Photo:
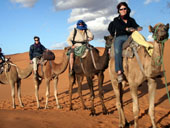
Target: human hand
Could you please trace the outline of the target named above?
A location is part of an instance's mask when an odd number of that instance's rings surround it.
[[[126,28],[126,31],[130,32],[134,32],[136,30],[132,27],[128,27],[130,28]]]
[[[30,64],[33,64],[33,62],[34,61],[30,60]]]
[[[93,38],[88,38],[88,41],[91,41],[92,39]]]
[[[75,47],[75,45],[72,45],[73,50]]]
[[[141,31],[143,28],[144,27],[139,27],[138,26],[137,31]]]

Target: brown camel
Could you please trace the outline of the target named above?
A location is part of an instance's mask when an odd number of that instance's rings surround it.
[[[16,108],[15,101],[15,84],[17,84],[17,91],[19,102],[21,107],[24,107],[21,99],[21,79],[24,79],[30,76],[32,72],[32,65],[30,64],[27,68],[22,70],[14,64],[9,60],[9,59],[5,61],[4,66],[4,70],[2,74],[0,74],[0,83],[5,84],[10,84],[12,92],[11,90],[11,92],[13,107],[14,108]]]
[[[103,114],[107,114],[107,110],[104,104],[103,97],[102,87],[104,78],[104,74],[103,73],[108,66],[109,59],[109,55],[108,52],[112,42],[112,37],[110,36],[108,36],[103,39],[107,40],[106,43],[105,50],[102,56],[99,56],[99,51],[95,48],[94,47],[88,52],[86,57],[85,58],[75,57],[75,61],[73,66],[74,72],[74,74],[69,76],[69,85],[70,103],[70,110],[73,110],[72,105],[72,91],[75,80],[77,80],[78,86],[78,92],[82,103],[83,109],[86,109],[83,98],[82,97],[82,85],[83,77],[85,76],[87,80],[90,91],[91,97],[91,111],[90,115],[95,115],[94,100],[95,97],[93,87],[93,82],[92,80],[95,74],[96,76],[97,74],[98,78],[99,95],[102,105]]]
[[[57,94],[57,90],[58,76],[64,72],[66,70],[68,63],[69,58],[68,57],[66,54],[67,54],[68,48],[65,48],[63,55],[63,61],[62,59],[61,63],[55,63],[54,60],[47,61],[44,65],[43,63],[43,67],[39,65],[38,68],[38,73],[40,78],[41,76],[41,79],[37,79],[37,78],[34,74],[35,90],[35,94],[37,102],[37,108],[40,108],[39,97],[38,93],[39,89],[39,87],[43,79],[45,79],[46,87],[46,101],[45,108],[48,108],[48,100],[50,93],[50,82],[53,78],[54,82],[54,94],[56,101],[57,108],[61,108],[60,103],[59,105]]]
[[[154,39],[154,47],[152,57],[149,56],[144,47],[142,47],[138,50],[138,54],[142,65],[143,67],[143,73],[137,61],[136,57],[128,59],[124,58],[123,59],[124,74],[127,80],[130,87],[130,91],[132,96],[133,102],[134,125],[135,128],[138,128],[138,117],[139,109],[137,91],[138,86],[142,84],[145,80],[146,81],[148,82],[149,102],[149,110],[148,112],[151,119],[152,124],[153,128],[157,128],[156,127],[154,112],[154,102],[156,87],[156,80],[155,80],[157,76],[161,71],[161,64],[157,64],[162,62],[161,61],[161,57],[163,56],[162,50],[163,52],[163,46],[161,43],[161,41],[168,38],[168,34],[169,24],[165,25],[160,23],[160,24],[155,25],[155,27],[153,27],[149,26],[149,31],[153,33]],[[109,71],[112,84],[116,97],[116,105],[119,115],[119,127],[124,127],[128,124],[124,114],[123,107],[123,103],[122,99],[123,95],[123,91],[122,84],[118,84],[117,77],[115,70],[114,61],[115,63],[114,57],[112,56],[109,63]],[[110,51],[113,52],[113,46]]]

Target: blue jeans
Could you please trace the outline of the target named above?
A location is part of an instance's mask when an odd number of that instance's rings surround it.
[[[124,42],[128,39],[128,36],[127,35],[124,35],[116,37],[115,41],[114,42],[114,46],[115,60],[115,70],[117,73],[120,69],[121,72],[123,72],[123,67],[122,60],[123,62],[122,57],[122,46]]]

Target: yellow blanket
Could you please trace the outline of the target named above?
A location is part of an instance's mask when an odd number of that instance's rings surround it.
[[[150,56],[152,56],[153,50],[153,45],[147,42],[145,38],[137,31],[134,31],[131,36],[132,36],[132,39],[139,44],[145,47],[146,47],[146,49]]]

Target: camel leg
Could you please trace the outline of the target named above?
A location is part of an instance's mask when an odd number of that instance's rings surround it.
[[[134,122],[134,128],[138,128],[138,121],[139,107],[138,99],[137,94],[137,88],[138,86],[134,84],[130,84],[131,88],[130,87],[131,91],[131,95],[133,100],[133,108]]]
[[[15,109],[16,108],[15,101],[15,83],[14,82],[10,82],[11,88],[11,92],[12,100],[13,108]]]
[[[98,75],[98,83],[99,91],[99,95],[101,102],[102,106],[103,114],[107,114],[108,113],[104,103],[103,98],[104,96],[102,87],[104,78],[103,72],[100,72]]]
[[[82,94],[82,85],[83,77],[81,76],[77,76],[78,87],[78,91],[82,104],[83,109],[87,109],[84,103],[83,97]]]
[[[89,87],[91,95],[91,111],[90,115],[93,116],[95,115],[94,102],[95,94],[94,93],[93,86],[93,82],[91,78],[90,77],[86,77],[87,79],[87,80]]]
[[[69,94],[70,102],[70,106],[69,110],[73,110],[72,105],[72,91],[74,83],[74,81],[75,77],[73,76],[69,76]]]
[[[50,93],[50,80],[45,79],[47,80],[45,80],[46,84],[46,100],[45,109],[49,108],[48,105],[48,101]]]
[[[155,118],[154,107],[155,97],[156,87],[157,85],[154,79],[148,79],[148,84],[149,98],[149,112],[148,112],[151,119],[152,124],[153,128],[156,128]]]
[[[38,80],[35,78],[34,77],[35,87],[35,93],[37,104],[37,108],[39,109],[40,108],[39,97],[39,92],[38,94],[39,90],[39,85],[40,85]]]
[[[17,90],[19,102],[21,107],[25,107],[24,106],[21,99],[21,80],[20,80],[18,81],[17,82]]]
[[[116,107],[118,111],[119,117],[119,127],[122,128],[123,128],[128,125],[128,123],[125,117],[123,107],[123,101],[122,103],[123,99],[122,101],[123,95],[122,90],[120,89],[122,89],[115,79],[113,78],[111,78],[111,81],[112,85],[116,98]]]
[[[58,97],[57,87],[58,85],[58,77],[57,75],[54,79],[54,95],[56,100],[56,104],[58,109],[61,109],[63,107],[59,104]]]

